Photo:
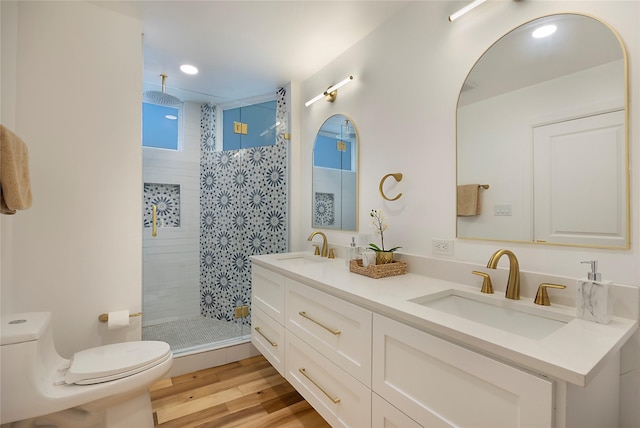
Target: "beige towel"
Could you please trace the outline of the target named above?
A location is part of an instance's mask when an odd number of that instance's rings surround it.
[[[0,125],[0,213],[5,214],[15,214],[17,210],[24,210],[31,207],[32,201],[28,160],[28,150],[26,144],[17,136],[11,131],[2,125]]]
[[[457,216],[473,216],[481,214],[481,203],[480,190],[481,186],[478,184],[470,184],[466,185],[457,185]]]

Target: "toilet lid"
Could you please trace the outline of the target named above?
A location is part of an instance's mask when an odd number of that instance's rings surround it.
[[[80,384],[84,385],[105,382],[133,375],[155,366],[166,360],[172,356],[170,348],[167,343],[159,341],[138,341],[134,342],[126,342],[102,346],[78,352],[72,357],[69,369],[65,376],[65,384]]]

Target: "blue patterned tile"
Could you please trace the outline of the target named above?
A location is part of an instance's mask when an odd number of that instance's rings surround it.
[[[236,306],[250,304],[251,282],[250,255],[288,251],[288,185],[287,181],[288,143],[283,137],[288,128],[287,119],[288,115],[284,89],[279,89],[276,96],[277,114],[276,145],[229,151],[215,152],[215,106],[203,106],[201,112],[201,194],[200,198],[201,224],[200,242],[201,252],[201,313],[219,319],[234,320],[233,311]],[[240,324],[250,324],[250,317],[234,321]]]

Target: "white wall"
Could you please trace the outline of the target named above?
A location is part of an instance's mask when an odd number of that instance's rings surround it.
[[[140,337],[140,320],[135,318],[130,329],[110,331],[96,319],[100,313],[118,309],[141,310],[141,148],[140,139],[142,76],[142,22],[84,2],[27,2],[3,3],[2,109],[13,112],[12,128],[29,146],[33,207],[14,216],[2,216],[2,312],[49,311],[53,313],[54,338],[60,353],[67,356],[83,348]],[[15,57],[5,54],[5,42],[15,49]],[[17,25],[5,35],[5,19]],[[5,76],[5,69],[16,71]]]
[[[360,232],[369,234],[367,214],[373,208],[384,209],[390,227],[385,234],[385,242],[392,246],[401,245],[408,254],[431,256],[431,240],[437,238],[454,239],[454,254],[450,259],[484,266],[495,249],[507,247],[517,254],[522,270],[576,278],[585,276],[582,260],[597,259],[604,277],[620,283],[638,286],[640,282],[640,252],[638,247],[640,224],[638,189],[640,183],[636,172],[640,167],[640,136],[638,132],[640,96],[640,28],[637,24],[640,13],[640,3],[636,1],[604,1],[587,2],[509,1],[488,2],[451,24],[446,18],[466,2],[414,2],[393,18],[300,85],[300,100],[308,100],[319,91],[353,73],[355,81],[341,89],[334,104],[321,101],[301,110],[300,165],[311,165],[313,142],[317,131],[328,116],[339,113],[350,116],[358,128],[360,140]],[[615,29],[626,47],[629,61],[629,135],[631,163],[631,250],[609,250],[455,239],[456,210],[456,105],[460,89],[470,69],[485,50],[505,33],[526,22],[544,15],[563,12],[578,12],[596,17]],[[640,404],[638,395],[640,356],[640,341],[637,333],[624,350],[621,370],[622,426],[637,426],[640,421]],[[301,207],[299,212],[292,212],[292,224],[309,225],[311,176],[308,168],[300,167],[302,174],[300,193],[292,195],[292,204]],[[405,177],[393,190],[404,194],[397,202],[384,202],[378,193],[378,184],[383,175],[401,171]],[[304,225],[292,238],[292,250],[306,249],[305,238],[312,229]],[[348,245],[352,233],[326,230],[330,243]]]
[[[180,185],[180,226],[175,228],[158,228],[157,237],[152,237],[150,228],[143,229],[143,325],[149,325],[172,320],[199,316],[200,312],[200,126],[200,103],[185,102],[183,108],[183,138],[180,150],[175,151],[143,147],[143,183],[172,184]]]
[[[455,239],[456,134],[456,104],[459,92],[468,72],[482,53],[500,36],[523,23],[546,14],[570,11],[593,15],[613,27],[620,34],[629,55],[630,102],[631,190],[638,188],[638,176],[632,172],[640,167],[639,136],[632,119],[638,115],[640,76],[637,67],[640,56],[640,38],[637,23],[639,3],[622,1],[564,2],[529,1],[525,2],[490,2],[451,24],[447,18],[462,3],[429,1],[412,3],[395,17],[302,84],[300,99],[309,99],[322,88],[350,74],[355,76],[354,81],[340,90],[335,103],[319,102],[302,110],[301,165],[311,165],[312,147],[316,132],[327,117],[339,113],[351,116],[360,132],[360,232],[369,233],[367,215],[372,208],[383,208],[390,224],[384,239],[391,245],[402,245],[404,252],[430,256],[432,238]],[[496,249],[506,246],[517,252],[521,269],[575,277],[584,276],[584,266],[579,262],[586,259],[598,259],[604,277],[621,283],[637,285],[640,281],[638,240],[639,234],[638,198],[632,198],[631,250],[601,250],[482,241],[455,240],[453,259],[484,264]],[[293,196],[293,203],[301,206],[300,218],[292,218],[292,223],[309,224],[311,201],[310,197],[311,173],[303,168],[301,193]],[[402,171],[404,177],[394,190],[404,194],[397,202],[384,202],[377,191],[383,174]],[[328,231],[329,240],[336,244],[349,244],[351,233]],[[306,248],[304,240],[312,228],[307,227],[292,239],[292,249]]]

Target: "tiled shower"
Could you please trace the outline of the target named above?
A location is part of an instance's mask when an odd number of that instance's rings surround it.
[[[236,150],[222,151],[219,115],[220,105],[184,103],[184,153],[173,160],[144,159],[144,219],[143,340],[167,340],[175,354],[212,348],[249,339],[250,316],[238,318],[234,317],[235,307],[250,306],[251,286],[250,255],[283,252],[288,250],[288,140],[284,139],[288,128],[288,113],[285,89],[279,89],[276,94],[276,105],[274,134],[275,144]],[[155,203],[157,207],[158,239],[150,236],[151,207]]]

